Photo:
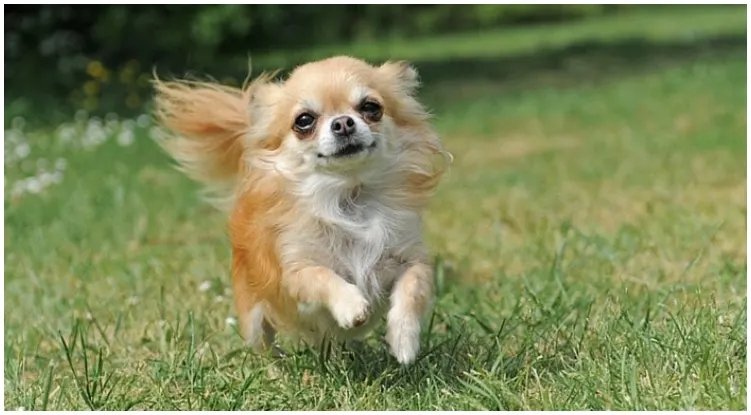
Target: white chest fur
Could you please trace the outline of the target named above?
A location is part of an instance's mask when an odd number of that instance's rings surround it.
[[[413,250],[421,246],[420,218],[417,212],[400,207],[387,197],[385,193],[363,187],[324,186],[319,182],[302,200],[306,201],[305,211],[310,212],[288,231],[288,236],[285,240],[286,252],[296,259],[305,258],[316,264],[330,268],[347,281],[357,286],[374,309],[374,314],[378,314],[386,303],[393,283],[406,269]],[[324,310],[311,309],[305,311],[317,325],[328,319],[323,318]]]
[[[327,265],[348,281],[358,286],[367,298],[375,301],[386,295],[398,274],[403,271],[406,263],[404,253],[420,241],[419,230],[419,217],[411,212],[399,211],[383,204],[377,198],[364,194],[351,201],[343,201],[342,216],[328,221],[321,220],[320,225],[325,229],[322,233],[321,245],[331,248],[326,256]]]
[[[313,207],[315,230],[308,241],[308,249],[317,263],[331,268],[348,281],[358,286],[369,299],[375,300],[384,295],[397,275],[404,267],[404,257],[413,246],[420,243],[420,229],[419,216],[414,212],[401,209],[391,205],[366,189],[356,189],[345,197],[334,199],[334,203],[324,203]]]

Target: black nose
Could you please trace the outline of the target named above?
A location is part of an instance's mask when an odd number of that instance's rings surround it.
[[[353,118],[349,116],[341,116],[334,119],[331,124],[331,128],[333,133],[338,137],[347,137],[351,135],[355,132],[356,126],[355,122]]]

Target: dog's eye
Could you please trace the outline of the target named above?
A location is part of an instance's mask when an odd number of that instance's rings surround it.
[[[382,106],[378,103],[374,101],[364,101],[360,106],[360,112],[364,115],[371,120],[376,121],[380,120],[383,114],[383,110]]]
[[[316,119],[312,114],[308,113],[303,113],[296,118],[294,124],[294,128],[299,131],[307,131],[311,129],[315,123]]]

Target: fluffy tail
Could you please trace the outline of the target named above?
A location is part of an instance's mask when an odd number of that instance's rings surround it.
[[[159,124],[167,130],[167,134],[157,138],[157,142],[177,163],[179,169],[192,179],[205,185],[207,190],[215,197],[213,201],[217,207],[224,208],[224,204],[231,201],[232,191],[243,166],[244,145],[243,140],[251,125],[249,106],[255,82],[246,84],[242,89],[220,85],[216,83],[183,80],[171,81],[162,81],[155,77],[153,82],[156,90],[155,103],[155,115]]]

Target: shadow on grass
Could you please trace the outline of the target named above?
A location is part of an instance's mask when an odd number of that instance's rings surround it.
[[[486,58],[464,58],[436,61],[418,61],[414,63],[419,69],[425,83],[437,84],[445,82],[488,81],[529,84],[529,80],[535,81],[543,74],[555,73],[557,76],[574,80],[590,80],[594,77],[609,77],[624,72],[653,69],[662,64],[690,61],[702,58],[722,56],[729,51],[742,51],[746,49],[746,37],[744,32],[736,34],[702,38],[693,36],[682,41],[656,42],[641,38],[632,38],[614,41],[591,40],[574,44],[561,48],[542,48],[530,53],[509,56]],[[613,74],[613,68],[621,70]]]

